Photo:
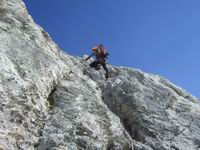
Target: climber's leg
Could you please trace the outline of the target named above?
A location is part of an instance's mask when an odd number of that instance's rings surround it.
[[[99,61],[95,61],[91,63],[90,66],[91,67],[96,69],[94,70],[99,70],[100,68],[99,64],[101,63]]]
[[[106,72],[105,76],[107,80],[108,76],[109,77],[108,73],[108,69],[105,62],[102,62],[101,64]]]

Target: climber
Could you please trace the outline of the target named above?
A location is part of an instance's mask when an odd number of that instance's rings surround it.
[[[88,60],[93,56],[97,57],[96,58],[96,60],[91,63],[90,66],[91,67],[95,69],[95,70],[99,70],[101,65],[102,65],[104,69],[106,72],[105,76],[107,80],[109,76],[108,73],[108,69],[106,65],[107,56],[109,55],[107,51],[104,47],[103,44],[99,44],[99,45],[95,47],[92,49],[93,53],[88,57],[84,60],[86,61]]]

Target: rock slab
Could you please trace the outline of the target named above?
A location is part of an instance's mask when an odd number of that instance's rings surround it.
[[[84,62],[78,57],[71,56],[61,51],[48,34],[40,26],[36,24],[28,13],[22,0],[1,0],[0,3],[0,114],[0,149],[7,150],[37,150],[77,150],[81,149],[92,150],[196,150],[200,149],[200,105],[198,100],[190,94],[170,82],[162,77],[146,73],[136,69],[121,67],[109,66],[109,70],[111,78],[105,82],[103,70],[97,71],[90,68],[88,63]]]

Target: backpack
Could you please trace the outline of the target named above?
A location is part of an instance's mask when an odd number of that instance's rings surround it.
[[[109,55],[107,51],[104,47],[102,48],[98,47],[94,47],[93,50],[93,52],[95,52],[97,60],[104,60],[105,61],[108,55]]]
[[[106,55],[107,54],[107,50],[104,48],[98,48],[99,52],[99,55]]]
[[[98,48],[97,52],[98,50],[97,55],[102,59],[108,58],[107,57],[108,54],[106,49],[104,48]]]

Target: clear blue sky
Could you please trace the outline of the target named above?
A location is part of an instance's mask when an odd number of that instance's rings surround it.
[[[60,47],[69,54],[82,56],[84,54],[89,54],[91,47],[98,43],[103,43],[111,53],[109,63],[120,66],[125,66],[137,68],[147,72],[161,75],[167,78],[174,83],[185,89],[197,97],[200,97],[200,58],[200,0],[24,0],[27,5],[29,12],[37,23],[41,25],[51,36]]]

